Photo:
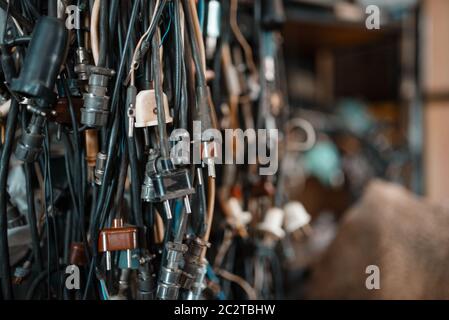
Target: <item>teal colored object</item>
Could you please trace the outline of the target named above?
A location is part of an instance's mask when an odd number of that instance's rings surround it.
[[[138,249],[133,249],[135,250],[131,250],[131,254],[132,258],[131,259],[131,268],[129,269],[137,270],[139,266],[138,253]],[[126,269],[128,268],[127,261],[127,252],[125,251],[120,251],[119,256],[119,261],[118,265],[120,269]]]
[[[320,141],[313,148],[304,154],[304,168],[308,174],[315,177],[324,185],[331,186],[335,184],[335,183],[341,175],[341,161],[339,152],[336,146],[332,142],[326,141]]]
[[[358,135],[364,135],[373,127],[374,121],[371,115],[367,106],[363,103],[357,100],[351,99],[347,99],[342,101],[338,104],[337,111],[338,114],[342,120],[345,127],[352,132]]]

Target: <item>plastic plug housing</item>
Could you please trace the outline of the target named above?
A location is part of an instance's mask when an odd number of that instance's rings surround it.
[[[111,257],[110,253],[113,251],[127,251],[127,264],[128,268],[132,268],[132,250],[139,248],[138,247],[138,228],[134,226],[123,226],[123,222],[122,219],[114,219],[114,222],[112,228],[108,228],[101,230],[99,238],[98,247],[98,251],[106,253],[106,266],[107,270],[111,270]]]
[[[281,239],[285,236],[285,232],[282,227],[284,219],[284,212],[282,209],[273,207],[268,210],[262,223],[260,223],[257,227],[258,230],[262,231],[274,236],[279,239]]]
[[[18,159],[27,162],[32,162],[37,160],[42,148],[44,126],[46,122],[46,117],[50,114],[51,106],[56,102],[56,94],[54,90],[56,79],[65,58],[66,49],[68,40],[68,31],[65,26],[64,22],[56,18],[46,16],[40,18],[36,24],[27,51],[19,77],[12,80],[10,90],[16,94],[26,98],[20,103],[27,104],[27,110],[33,113],[31,121],[23,134],[21,141],[17,146],[15,154]]]
[[[157,115],[156,101],[155,94],[155,90],[144,90],[139,92],[136,97],[136,102],[135,106],[136,110],[135,117],[135,127],[139,128],[146,127],[156,126],[158,124]],[[165,93],[163,95],[163,101],[166,119],[166,123],[171,123],[173,120],[170,114],[168,99]]]
[[[70,264],[80,266],[85,266],[87,265],[87,261],[84,244],[79,242],[75,242],[71,244],[70,249],[70,259],[69,257]]]
[[[284,223],[284,227],[287,232],[290,233],[294,232],[306,226],[310,223],[311,219],[310,215],[308,213],[304,207],[301,203],[296,201],[292,201],[287,203],[284,207],[285,216]]]
[[[168,218],[171,219],[171,211],[168,201],[184,197],[184,204],[186,208],[186,212],[191,213],[189,195],[195,193],[195,190],[192,186],[190,175],[187,169],[176,169],[170,159],[163,159],[159,158],[155,155],[150,155],[150,159],[147,163],[145,177],[141,195],[142,199],[147,202],[163,202]]]
[[[156,277],[154,273],[151,265],[149,261],[145,261],[144,263],[140,265],[138,270],[137,277],[137,300],[154,300],[156,289]]]
[[[54,17],[42,16],[38,21],[33,31],[21,72],[18,78],[13,80],[11,84],[11,90],[30,99],[44,100],[38,105],[52,105],[56,98],[54,90],[56,79],[62,64],[65,59],[65,55],[68,38],[68,32],[63,21]]]

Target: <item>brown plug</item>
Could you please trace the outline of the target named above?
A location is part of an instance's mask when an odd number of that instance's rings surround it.
[[[72,121],[69,109],[68,98],[59,98],[56,104],[54,109],[50,115],[50,120],[65,125],[71,125]],[[71,97],[72,102],[76,120],[79,124],[80,116],[80,110],[83,106],[83,98]]]
[[[71,244],[70,253],[70,264],[79,266],[83,266],[87,265],[87,261],[84,244],[82,243],[75,242]]]
[[[98,248],[99,252],[106,252],[106,266],[107,270],[111,270],[111,251],[122,251],[126,250],[127,254],[127,262],[128,268],[131,268],[131,250],[138,248],[138,231],[137,227],[133,226],[129,226],[123,227],[123,219],[114,219],[112,228],[108,228],[101,230],[98,244]]]

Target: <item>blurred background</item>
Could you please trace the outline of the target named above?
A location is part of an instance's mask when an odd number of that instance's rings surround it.
[[[399,183],[418,194],[425,194],[434,200],[443,201],[446,188],[444,173],[445,169],[444,148],[438,137],[444,136],[445,124],[444,117],[445,77],[445,55],[442,43],[445,37],[445,32],[437,33],[438,28],[444,28],[445,14],[438,17],[449,5],[448,1],[287,1],[288,22],[284,29],[284,46],[290,103],[295,112],[310,122],[317,132],[316,145],[302,156],[301,179],[292,179],[296,185],[294,191],[313,216],[323,211],[331,211],[337,215],[345,210],[362,192],[367,183],[376,176]],[[368,30],[365,23],[368,16],[365,12],[367,3],[379,5],[381,15],[379,29]]]
[[[439,286],[436,278],[447,279],[446,273],[431,266],[443,263],[448,256],[443,243],[446,239],[435,235],[445,233],[449,184],[449,125],[449,42],[447,37],[449,30],[449,0],[352,0],[291,0],[285,2],[288,21],[282,31],[289,97],[292,110],[297,116],[309,122],[316,131],[316,142],[312,148],[302,153],[287,155],[289,198],[301,201],[312,217],[313,235],[295,249],[297,253],[294,265],[305,272],[291,276],[305,277],[310,286],[304,291],[296,285],[291,286],[292,298],[302,294],[316,298],[447,298],[447,294],[437,290]],[[366,290],[364,284],[366,276],[364,267],[370,264],[379,265],[385,281],[382,293]],[[367,20],[370,15],[366,8],[373,4],[380,10],[380,28],[367,29]],[[435,218],[433,211],[445,213]],[[424,221],[434,221],[428,226],[423,226]],[[419,261],[431,264],[420,267]],[[389,264],[397,258],[401,263]],[[353,277],[345,276],[353,272]]]

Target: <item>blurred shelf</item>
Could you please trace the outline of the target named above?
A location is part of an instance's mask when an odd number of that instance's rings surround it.
[[[296,37],[298,41],[301,45],[317,47],[336,47],[360,45],[382,39],[391,35],[395,36],[400,33],[401,25],[400,20],[389,20],[382,15],[381,22],[381,28],[378,30],[368,30],[365,25],[364,14],[362,19],[343,19],[335,14],[335,1],[319,0],[289,0],[285,2],[288,22],[284,28],[284,32],[287,36]]]

